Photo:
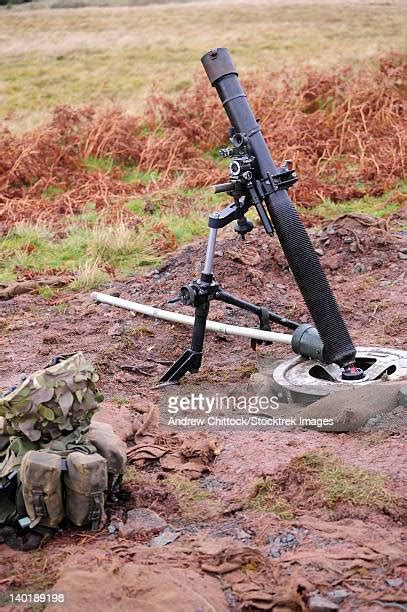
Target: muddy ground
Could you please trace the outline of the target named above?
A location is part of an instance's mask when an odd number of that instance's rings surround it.
[[[407,602],[403,556],[406,434],[400,426],[364,433],[333,434],[307,431],[186,433],[157,432],[153,409],[159,396],[153,385],[171,361],[188,345],[191,330],[91,302],[88,294],[60,294],[48,300],[30,293],[0,303],[0,387],[6,389],[24,375],[46,364],[53,355],[82,350],[98,368],[105,399],[99,419],[108,420],[128,443],[130,464],[120,502],[110,508],[108,524],[99,534],[63,529],[37,553],[19,553],[1,545],[0,590],[41,590],[54,586],[68,594],[66,609],[159,610],[158,600],[165,601],[167,610],[335,610],[362,610],[403,609]],[[405,234],[371,219],[346,217],[312,236],[356,344],[404,348],[407,335]],[[276,240],[269,240],[260,229],[241,242],[227,229],[218,244],[215,260],[216,277],[228,291],[264,305],[293,319],[307,322],[308,314]],[[198,276],[206,245],[198,241],[169,257],[159,270],[112,284],[107,290],[128,299],[189,313],[189,307],[165,304],[183,284]],[[320,454],[340,459],[342,465],[386,476],[384,497],[378,488],[376,498],[358,503],[349,498],[330,504],[314,471],[302,459]],[[246,381],[256,368],[256,354],[245,340],[208,333],[203,366],[195,381]],[[152,542],[153,532],[143,533],[125,523],[128,511],[147,507],[169,523],[159,540]],[[255,325],[254,317],[222,304],[212,303],[210,317],[233,324]],[[279,358],[290,355],[287,347],[275,345],[257,350]],[[122,366],[137,366],[131,372]]]

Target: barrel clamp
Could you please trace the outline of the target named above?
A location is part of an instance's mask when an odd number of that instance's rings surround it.
[[[299,180],[296,171],[292,168],[292,164],[291,160],[286,160],[277,174],[273,175],[267,172],[267,177],[255,182],[263,197],[266,197],[280,190],[287,190]]]

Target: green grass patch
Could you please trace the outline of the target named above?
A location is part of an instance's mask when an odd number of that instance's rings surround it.
[[[140,472],[138,468],[132,465],[127,465],[124,472],[123,477],[123,481],[122,479],[123,484],[127,484],[132,483],[140,476]]]
[[[43,286],[38,289],[38,293],[43,299],[47,300],[51,299],[54,295],[54,291],[51,287],[47,286]]]
[[[347,502],[353,505],[384,506],[392,502],[392,497],[386,489],[386,483],[387,479],[385,475],[344,464],[340,458],[318,453],[304,454],[301,459],[304,465],[315,478],[320,487],[320,492],[324,497],[328,508],[333,509],[338,502]]]
[[[42,197],[46,199],[53,199],[65,191],[60,187],[52,185],[50,185],[42,192]]]
[[[68,218],[68,222],[72,227],[76,226],[91,225],[95,224],[99,220],[99,215],[96,209],[96,204],[93,202],[88,202],[82,209],[82,211],[69,219]]]
[[[130,183],[140,182],[146,185],[151,183],[156,182],[160,179],[160,173],[157,171],[145,172],[140,170],[135,167],[130,166],[126,166],[124,169],[124,173],[122,177],[122,181],[126,183]]]
[[[145,200],[142,198],[133,198],[126,203],[126,208],[133,213],[138,216],[142,216],[146,213],[145,204]]]
[[[115,168],[120,169],[122,173],[121,180],[125,183],[129,184],[134,183],[140,183],[147,185],[156,182],[160,179],[160,173],[157,171],[152,171],[148,172],[140,170],[137,166],[126,164],[122,164],[113,157],[111,156],[104,156],[100,157],[90,156],[83,160],[83,163],[87,171],[92,172],[99,171],[105,173],[109,173]]]
[[[100,264],[98,260],[91,261],[81,264],[74,270],[75,274],[75,278],[70,285],[70,289],[73,291],[86,291],[94,289],[109,281],[109,276],[105,271],[100,268]]]
[[[163,222],[168,226],[169,230],[175,234],[177,242],[180,245],[185,244],[192,241],[194,237],[204,235],[207,230],[208,221],[204,216],[196,215],[191,214],[191,215],[184,217],[179,217],[176,215],[166,215]]]
[[[95,171],[99,171],[107,173],[111,171],[116,164],[114,159],[110,156],[102,157],[96,157],[90,156],[84,160],[84,164],[86,169],[91,172]]]
[[[207,519],[218,515],[221,510],[221,504],[215,499],[205,490],[200,487],[198,482],[189,480],[174,476],[169,476],[164,482],[170,485],[176,495],[180,511],[184,517],[198,520]]]
[[[153,252],[152,245],[154,235],[146,231],[140,231],[136,228],[131,228],[123,223],[109,224],[100,218],[88,224],[79,222],[76,218],[67,226],[65,235],[61,238],[43,225],[18,224],[5,236],[0,238],[0,281],[7,282],[16,278],[18,271],[29,271],[44,272],[54,269],[74,273],[75,277],[72,288],[78,290],[93,288],[107,281],[110,277],[105,271],[113,269],[121,275],[127,275],[151,265],[157,265],[161,257]]]
[[[280,519],[289,520],[294,518],[294,513],[289,503],[285,498],[278,486],[272,478],[265,478],[255,483],[248,506],[251,509],[258,512],[270,512],[277,515]]]
[[[137,166],[126,164],[122,164],[111,156],[98,157],[90,156],[82,161],[88,173],[97,171],[105,173],[109,173],[115,168],[121,171],[121,181],[127,184],[138,183],[145,185],[149,185],[160,180],[160,173],[157,171],[152,171],[148,172],[140,170]],[[58,188],[49,187],[50,194],[48,197],[55,195],[60,192],[59,191],[54,194],[52,190],[57,190]]]
[[[387,192],[381,196],[372,196],[366,195],[361,198],[337,202],[333,202],[329,199],[324,200],[311,209],[302,209],[305,215],[311,212],[323,218],[334,218],[344,214],[355,213],[364,213],[378,218],[385,217],[401,209],[402,205],[402,196],[407,195],[407,181],[401,181],[394,189]],[[359,184],[359,188],[364,188]]]
[[[16,279],[19,272],[29,271],[42,272],[57,270],[74,273],[75,277],[72,287],[77,290],[93,288],[108,281],[109,273],[125,276],[159,264],[162,254],[156,245],[160,244],[161,234],[165,244],[166,231],[175,237],[175,243],[171,247],[188,243],[197,236],[205,235],[207,230],[207,212],[208,202],[202,194],[190,193],[179,194],[177,190],[171,196],[173,204],[168,204],[157,196],[146,199],[135,198],[126,203],[127,208],[143,220],[137,227],[132,227],[124,221],[112,223],[105,219],[102,214],[97,212],[93,203],[89,203],[80,214],[68,217],[63,232],[57,233],[45,225],[24,223],[18,224],[4,236],[0,238],[0,281],[6,282]],[[195,204],[195,195],[197,202],[197,209],[182,215],[177,210],[178,195],[181,201],[187,199],[187,209]]]
[[[191,189],[183,190],[175,187],[168,196],[163,196],[159,193],[150,195],[143,198],[133,198],[126,203],[126,208],[144,220],[143,231],[152,237],[155,233],[155,227],[159,224],[163,227],[167,227],[169,231],[175,235],[177,245],[182,245],[192,241],[196,237],[205,236],[207,232],[208,214],[211,210],[221,208],[225,203],[211,193],[198,189]]]
[[[66,302],[61,302],[56,304],[52,307],[56,313],[60,314],[65,315],[69,308],[69,304]]]
[[[34,249],[42,246],[42,244],[52,238],[52,232],[45,225],[24,223],[17,223],[10,231],[6,237],[5,240],[9,247],[17,249],[22,248]]]

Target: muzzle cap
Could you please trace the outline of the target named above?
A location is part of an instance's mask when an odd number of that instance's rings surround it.
[[[230,74],[238,75],[238,73],[227,48],[214,48],[204,55],[202,56],[201,61],[205,70],[209,80],[213,86],[221,78]]]

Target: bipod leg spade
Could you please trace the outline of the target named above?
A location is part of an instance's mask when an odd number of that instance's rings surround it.
[[[184,352],[171,366],[158,382],[159,386],[163,385],[176,384],[187,372],[194,373],[198,372],[202,361],[202,353],[206,326],[206,322],[209,310],[209,299],[195,308],[195,319],[192,338],[191,347]]]

